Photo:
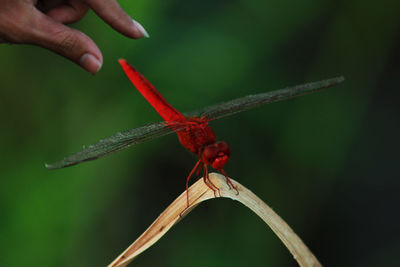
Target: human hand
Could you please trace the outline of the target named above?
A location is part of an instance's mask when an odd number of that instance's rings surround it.
[[[97,73],[101,67],[103,60],[102,55],[98,47],[88,36],[81,32],[65,25],[79,21],[86,13],[90,7],[96,14],[117,31],[128,37],[136,39],[144,36],[149,37],[146,31],[139,23],[132,19],[123,10],[119,5],[116,0],[0,0],[0,43],[34,44],[49,49],[71,60],[93,74]]]

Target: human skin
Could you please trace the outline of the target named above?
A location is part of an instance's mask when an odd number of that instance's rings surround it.
[[[102,53],[94,41],[82,32],[66,25],[78,21],[91,9],[104,21],[117,31],[130,38],[136,39],[149,36],[146,31],[139,23],[134,20],[121,8],[116,0],[0,0],[0,43],[29,44],[40,46],[63,56],[76,63],[86,70],[93,74],[97,73],[101,68],[103,61]]]

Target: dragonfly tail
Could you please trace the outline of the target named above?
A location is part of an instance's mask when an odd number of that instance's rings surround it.
[[[183,115],[168,103],[165,99],[154,87],[145,77],[134,68],[124,59],[119,59],[118,61],[126,74],[132,83],[143,96],[153,107],[165,121],[180,121],[186,119]]]

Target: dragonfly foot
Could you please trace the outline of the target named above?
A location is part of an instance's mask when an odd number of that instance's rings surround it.
[[[226,176],[227,182],[227,183],[229,187],[230,191],[232,188],[236,191],[236,195],[239,195],[239,192],[236,186],[234,185],[233,184],[229,178],[227,177]]]
[[[212,182],[209,178],[207,166],[205,163],[204,168],[203,179],[205,184],[213,191],[215,199],[217,196],[216,192],[218,192],[219,196],[221,196],[220,189],[212,183]]]
[[[228,185],[229,189],[229,190],[234,189],[236,191],[236,195],[239,195],[239,192],[237,188],[232,182],[229,178],[226,173],[223,169],[219,170],[221,171],[221,173],[225,176],[227,185]]]
[[[220,191],[220,189],[213,184],[209,179],[203,179],[205,184],[213,191],[215,199],[217,197],[217,193],[218,191],[218,195],[221,196]]]

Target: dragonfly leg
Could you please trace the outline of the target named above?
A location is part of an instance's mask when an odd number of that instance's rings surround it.
[[[198,176],[199,176],[202,168],[198,168],[196,174]]]
[[[216,190],[213,186],[209,184],[208,177],[207,169],[204,166],[203,171],[203,180],[204,182],[207,186],[208,187],[213,191],[214,195],[215,198],[216,196]]]
[[[236,190],[236,193],[238,196],[239,192],[236,186],[232,183],[227,174],[223,169],[218,170],[225,176],[227,184],[229,187],[229,189],[233,189],[232,188]]]
[[[214,195],[214,197],[218,197],[217,196],[216,192],[218,192],[219,196],[221,196],[220,191],[220,189],[212,183],[213,182],[209,179],[208,168],[207,164],[204,164],[203,173],[203,179],[205,184],[213,191]]]
[[[186,193],[187,203],[187,207],[189,207],[189,195],[188,186],[190,178],[192,177],[198,167],[199,167],[201,160],[199,160],[195,165],[193,169],[191,171],[188,177],[187,176],[186,187]]]

